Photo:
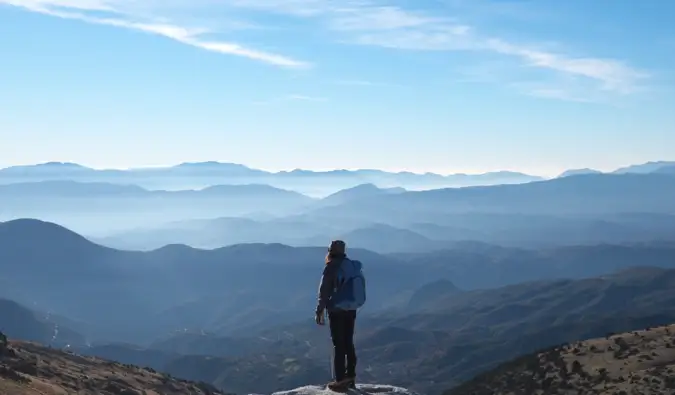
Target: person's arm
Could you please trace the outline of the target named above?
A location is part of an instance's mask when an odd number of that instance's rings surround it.
[[[316,310],[317,314],[324,310],[334,291],[335,281],[337,273],[337,269],[340,265],[334,261],[330,263],[325,265],[322,276],[319,288],[318,297],[318,304]]]

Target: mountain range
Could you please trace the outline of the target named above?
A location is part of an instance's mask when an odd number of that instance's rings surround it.
[[[435,173],[390,172],[381,170],[371,169],[316,171],[297,169],[290,171],[271,172],[252,168],[241,164],[211,161],[205,162],[186,162],[174,166],[122,169],[96,169],[69,162],[50,162],[31,165],[19,165],[0,169],[0,183],[12,183],[24,181],[69,180],[88,182],[107,182],[145,185],[147,183],[153,184],[152,179],[162,180],[149,187],[155,189],[157,185],[174,178],[191,178],[199,181],[192,188],[231,183],[226,181],[241,181],[245,184],[252,183],[264,183],[274,185],[274,181],[294,181],[302,184],[306,181],[320,182],[333,181],[340,189],[366,183],[373,183],[381,187],[404,187],[412,185],[429,188],[518,183],[541,180],[546,178],[512,171],[497,171],[480,174],[457,174],[443,175]],[[612,172],[616,174],[659,172],[662,168],[675,166],[675,161],[655,161],[619,168]],[[561,176],[577,174],[600,173],[592,169],[567,170]],[[217,181],[203,184],[204,178]],[[185,186],[177,188],[165,187],[161,189],[186,189]],[[183,180],[182,183],[196,183]],[[346,180],[349,185],[343,185]]]
[[[51,341],[43,328],[58,328],[73,334],[67,339],[71,350],[164,371],[178,377],[205,382],[236,393],[267,392],[309,384],[319,384],[330,375],[327,362],[330,351],[326,332],[313,327],[311,316],[325,247],[295,248],[278,244],[248,244],[203,251],[176,244],[147,252],[121,251],[97,245],[59,225],[33,220],[17,220],[0,224],[0,296],[30,308],[31,314],[24,313],[23,324],[8,335],[19,338],[32,331],[49,344],[63,344],[58,335]],[[547,249],[518,249],[471,243],[443,251],[411,254],[381,254],[350,248],[349,254],[365,263],[370,280],[368,307],[359,315],[357,337],[360,358],[359,377],[366,382],[386,382],[433,394],[456,385],[511,358],[550,345],[675,321],[675,244],[571,246]],[[0,315],[0,323],[9,319]]]
[[[673,174],[586,174],[520,184],[410,191],[399,188],[379,188],[372,184],[362,184],[319,199],[265,185],[232,185],[212,186],[202,190],[154,191],[131,185],[66,181],[51,181],[0,185],[0,220],[28,217],[61,223],[109,246],[132,249],[150,249],[171,243],[182,243],[203,248],[250,242],[277,242],[297,246],[324,244],[327,238],[354,237],[355,245],[383,252],[419,252],[446,248],[456,242],[477,241],[510,246],[536,245],[564,245],[584,243],[645,241],[672,237],[672,217],[675,213],[675,186]]]
[[[510,385],[561,390],[560,358],[588,367],[598,361],[577,341],[616,333],[675,323],[675,162],[652,162],[605,174],[588,169],[569,171],[557,178],[516,183],[421,190],[414,175],[406,186],[399,183],[407,174],[359,171],[269,173],[239,165],[196,163],[161,169],[101,171],[66,163],[1,170],[0,176],[0,248],[0,330],[12,338],[41,343],[50,349],[14,341],[16,355],[0,361],[0,393],[22,376],[35,384],[51,375],[47,386],[91,391],[142,394],[141,388],[157,391],[157,386],[171,385],[173,393],[195,388],[241,393],[267,393],[299,387],[293,394],[310,394],[329,377],[330,342],[327,331],[313,324],[316,290],[330,239],[346,239],[349,256],[363,261],[369,283],[367,306],[358,312],[356,338],[359,354],[358,381],[384,382],[433,395],[448,391],[511,391]],[[590,370],[584,375],[576,368],[575,385],[582,390],[595,383],[624,391],[608,364],[606,374]],[[622,361],[648,370],[656,367],[627,355]],[[525,379],[534,360],[540,363],[536,374],[550,379]],[[300,189],[327,188],[333,192],[322,198]],[[160,184],[201,183],[200,187],[154,188]],[[640,336],[630,338],[634,348],[666,353],[639,343]],[[570,342],[587,351],[575,353],[573,348],[549,347]],[[603,358],[616,351],[607,343]],[[38,356],[54,363],[31,363]],[[105,378],[119,387],[104,388]],[[85,380],[80,375],[89,375],[102,380]],[[15,370],[24,365],[29,373]]]
[[[270,172],[252,168],[239,164],[210,161],[211,162],[185,163],[170,167],[140,168],[123,170],[113,169],[94,169],[73,163],[51,162],[33,165],[16,166],[0,169],[0,183],[32,182],[54,180],[70,180],[84,182],[103,182],[129,184],[134,184],[151,189],[163,189],[170,190],[203,188],[211,185],[230,184],[266,184],[285,189],[295,190],[313,196],[324,196],[338,190],[366,183],[373,183],[381,187],[401,187],[413,189],[426,189],[430,188],[529,182],[543,178],[517,172],[501,171],[473,175],[465,174],[442,175],[434,173],[390,172],[372,169],[316,171],[298,169],[290,171]]]

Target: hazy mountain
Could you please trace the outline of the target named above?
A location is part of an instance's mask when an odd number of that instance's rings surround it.
[[[668,175],[599,175],[582,175],[526,184],[446,189],[416,192],[383,189],[368,185],[344,191],[323,200],[313,199],[297,193],[264,185],[220,185],[198,190],[172,191],[152,191],[133,185],[61,181],[0,185],[0,219],[31,217],[62,223],[108,246],[133,249],[153,249],[167,244],[180,243],[202,248],[212,248],[239,243],[276,242],[295,246],[324,245],[327,238],[354,236],[356,245],[381,252],[434,250],[459,241],[477,241],[503,245],[536,247],[574,244],[619,243],[672,238],[675,227],[672,219],[675,212],[675,186]],[[256,214],[257,221],[237,217]],[[261,216],[261,212],[272,213],[272,218]],[[389,237],[396,237],[397,243],[387,242]],[[629,214],[635,217],[624,221]]]
[[[431,223],[408,223],[393,216],[380,219],[397,224],[393,225],[384,222],[353,219],[322,220],[311,215],[261,221],[242,218],[219,218],[211,220],[180,221],[162,226],[141,228],[114,233],[105,237],[93,237],[92,240],[113,248],[151,250],[169,244],[185,244],[199,248],[214,248],[241,243],[262,243],[277,242],[293,246],[309,246],[324,245],[328,239],[342,238],[349,240],[351,245],[382,253],[403,252],[420,252],[451,248],[458,243],[471,241],[511,246],[536,248],[579,244],[618,243],[661,240],[669,240],[675,233],[675,215],[642,215],[636,213],[632,216],[618,216],[605,218],[538,216],[512,214],[468,214],[439,216],[436,220],[447,225]]]
[[[398,228],[384,224],[374,224],[369,226],[352,230],[344,233],[338,236],[338,239],[349,240],[351,245],[358,247],[365,248],[384,253],[406,252],[417,251],[415,252],[439,250],[443,248],[443,244],[434,241],[411,230]]]
[[[514,359],[451,390],[444,392],[444,395],[502,395],[511,394],[524,388],[530,393],[559,393],[563,391],[589,395],[610,393],[623,394],[633,393],[656,394],[670,393],[675,387],[673,376],[675,372],[675,324],[624,333],[554,347]]]
[[[583,169],[574,169],[568,170],[560,174],[557,178],[580,175],[595,174],[601,174],[603,173],[599,171],[594,169],[585,168]]]
[[[321,203],[327,206],[341,204],[350,201],[369,197],[407,192],[404,188],[397,187],[393,188],[379,188],[373,184],[362,184],[351,188],[341,190],[322,199],[321,198]]]
[[[675,174],[675,164],[673,165],[665,166],[658,169],[654,171],[654,173],[663,174]]]
[[[498,214],[528,214],[566,216],[602,215],[625,212],[675,213],[675,184],[670,176],[653,174],[627,174],[623,175],[605,174],[591,174],[516,185],[503,185],[484,187],[455,188],[403,193],[356,200],[334,207],[317,209],[303,215],[325,221],[352,218],[375,222],[385,218],[395,218],[400,222],[431,222],[443,225],[443,216],[471,212]]]
[[[107,183],[87,183],[72,181],[44,181],[36,182],[0,185],[0,219],[5,220],[24,217],[33,217],[66,224],[79,230],[94,234],[104,232],[162,223],[189,218],[211,218],[219,216],[236,216],[258,211],[263,207],[270,212],[279,213],[293,213],[314,202],[313,199],[296,192],[284,190],[265,185],[217,185],[198,190],[165,191],[144,189],[138,186]]]
[[[0,191],[3,197],[13,197],[26,198],[38,193],[40,198],[69,197],[84,199],[105,196],[131,196],[165,198],[194,198],[217,197],[221,198],[238,197],[244,197],[248,198],[265,196],[269,198],[280,199],[292,197],[302,199],[303,204],[314,200],[299,193],[285,190],[261,184],[231,185],[214,185],[198,190],[181,190],[177,191],[155,190],[148,190],[135,185],[124,185],[108,183],[94,182],[61,181],[42,181],[35,182],[0,185]]]
[[[293,248],[276,244],[239,245],[215,250],[196,250],[186,246],[172,245],[146,253],[114,250],[96,245],[58,225],[32,220],[18,220],[0,224],[0,266],[6,286],[0,289],[0,295],[25,303],[35,303],[38,309],[64,315],[87,324],[85,328],[74,328],[96,337],[122,340],[152,338],[182,328],[215,329],[222,331],[245,331],[260,324],[271,324],[300,318],[314,302],[316,286],[323,266],[325,247]],[[391,259],[366,251],[350,249],[351,254],[367,263],[371,272],[383,280],[370,287],[369,304],[374,309],[386,300],[390,293],[416,284],[425,274],[416,272],[404,264],[390,265]],[[285,300],[279,307],[269,303],[271,295]]]
[[[324,245],[326,239],[340,237],[352,239],[354,245],[384,253],[427,251],[449,248],[458,242],[473,241],[507,246],[533,248],[584,244],[650,242],[658,240],[672,240],[675,234],[675,184],[670,176],[653,174],[588,174],[517,185],[444,189],[416,192],[386,193],[372,185],[345,191],[325,200],[334,201],[328,208],[323,200],[309,202],[294,214],[268,219],[252,220],[227,218],[178,222],[160,226],[145,226],[140,229],[118,232],[107,238],[95,238],[101,242],[112,247],[150,249],[173,243],[182,243],[197,247],[210,248],[238,243],[275,242],[296,246]]]
[[[47,162],[45,163],[30,165],[21,165],[0,169],[0,175],[3,177],[45,177],[49,179],[54,177],[59,178],[68,178],[74,176],[79,176],[96,172],[96,170],[75,163],[63,162]]]
[[[326,246],[296,248],[275,244],[257,244],[239,245],[213,250],[197,250],[186,246],[172,245],[148,252],[121,251],[96,245],[58,225],[32,220],[18,220],[0,224],[0,268],[3,285],[0,289],[0,296],[33,306],[37,309],[68,317],[78,325],[72,328],[86,335],[93,341],[100,339],[140,342],[150,341],[178,329],[206,330],[224,334],[251,333],[262,327],[302,319],[315,302],[315,291],[323,263]],[[528,251],[470,245],[464,248],[421,254],[383,256],[360,249],[351,249],[349,254],[365,263],[370,277],[377,278],[369,289],[369,311],[390,307],[397,300],[406,304],[414,289],[440,278],[447,278],[463,289],[482,288],[539,279],[596,275],[635,265],[675,266],[675,246],[605,246],[547,249]],[[282,305],[270,304],[270,297],[285,301]]]
[[[432,173],[418,174],[407,172],[394,173],[378,170],[350,170],[312,171],[299,169],[291,171],[270,172],[250,168],[244,165],[211,161],[198,163],[185,163],[170,167],[121,170],[97,170],[70,163],[49,163],[30,166],[16,166],[0,170],[0,183],[14,183],[23,181],[70,180],[86,182],[104,182],[134,184],[153,189],[193,189],[219,184],[268,184],[281,188],[294,190],[314,196],[324,196],[340,189],[348,188],[367,183],[372,183],[382,187],[409,187],[413,189],[456,186],[479,185],[491,185],[505,183],[519,183],[542,179],[542,178],[521,173],[504,171],[472,175],[463,174],[441,175]]]
[[[338,229],[329,224],[282,220],[255,220],[247,218],[225,217],[212,219],[177,221],[162,226],[148,227],[125,231],[102,237],[91,239],[104,245],[116,248],[129,249],[150,250],[159,248],[168,244],[184,244],[194,247],[211,249],[235,244],[250,243],[279,243],[296,246],[324,245],[330,236],[339,233]],[[319,239],[317,235],[326,236]]]
[[[633,173],[642,174],[658,172],[662,168],[671,166],[675,166],[675,161],[654,161],[642,164],[634,165],[621,168],[614,171],[614,173],[619,174]]]
[[[23,200],[29,198],[37,199],[70,198],[88,199],[111,196],[118,197],[132,197],[155,193],[144,189],[135,185],[123,185],[107,183],[84,183],[73,181],[42,181],[40,182],[32,182],[0,185],[0,195],[3,200],[11,198]],[[160,194],[165,191],[159,191]]]

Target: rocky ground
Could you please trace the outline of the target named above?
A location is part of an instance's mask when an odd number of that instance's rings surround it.
[[[65,395],[70,394],[95,395],[169,395],[176,394],[197,395],[212,395],[223,394],[210,385],[182,380],[146,369],[90,357],[84,357],[26,342],[5,342],[0,336],[0,395]]]
[[[625,395],[642,394],[675,394],[675,325],[666,326],[625,333],[569,344],[519,358],[506,363],[491,371],[481,375],[466,383],[448,391],[443,395],[493,395],[576,394],[580,395],[607,394]]]

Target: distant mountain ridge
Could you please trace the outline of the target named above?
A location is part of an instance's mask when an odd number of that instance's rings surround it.
[[[219,194],[231,196],[239,194],[271,194],[302,197],[307,201],[313,200],[298,192],[286,190],[263,184],[214,185],[199,189],[179,190],[152,190],[131,184],[126,185],[103,182],[85,182],[70,180],[50,180],[46,181],[25,182],[6,184],[0,184],[0,192],[2,196],[23,195],[34,193],[48,195],[75,195],[79,197],[91,197],[102,194],[119,195],[152,195],[170,196],[191,195],[195,196]]]
[[[370,182],[365,184],[361,184],[354,187],[341,190],[330,195],[322,199],[321,200],[322,205],[335,205],[344,203],[348,201],[353,200],[382,195],[403,193],[408,191],[404,188],[400,187],[384,188],[380,188]]]
[[[276,175],[286,177],[292,177],[296,176],[309,177],[335,176],[340,177],[379,175],[410,177],[460,178],[479,177],[491,178],[508,177],[518,177],[525,176],[534,179],[542,179],[542,177],[528,175],[524,173],[511,171],[497,171],[475,174],[458,173],[446,175],[431,172],[417,173],[407,171],[393,172],[375,169],[359,169],[353,170],[341,169],[321,171],[298,169],[288,171],[284,170],[275,172],[255,169],[242,164],[212,161],[204,162],[188,162],[166,167],[145,167],[125,169],[95,169],[74,163],[62,162],[49,162],[31,165],[23,165],[0,168],[0,176],[10,175],[51,174],[65,174],[69,172],[84,172],[106,174],[142,173],[160,176],[168,172],[175,171],[191,173],[212,172],[223,175],[231,175],[236,174],[242,176],[269,175]]]
[[[202,162],[186,162],[170,166],[143,167],[124,169],[97,169],[70,162],[49,162],[0,168],[0,176],[33,175],[51,175],[68,176],[70,172],[79,175],[86,173],[106,175],[143,174],[158,176],[168,175],[172,172],[179,172],[192,175],[211,173],[227,176],[237,175],[243,177],[276,175],[282,177],[344,177],[361,176],[365,179],[369,176],[386,176],[443,178],[463,178],[480,177],[487,178],[524,177],[533,180],[541,180],[546,178],[514,171],[499,170],[475,174],[457,173],[445,175],[431,172],[417,173],[406,171],[394,172],[376,169],[340,169],[319,171],[303,169],[283,170],[275,172],[252,168],[243,164],[215,161],[206,161]],[[627,166],[616,169],[612,173],[622,174],[627,173],[649,173],[668,166],[675,166],[675,161],[654,161]],[[581,169],[572,169],[565,171],[561,175],[601,173],[597,170],[585,168]]]
[[[302,192],[302,188],[312,188],[308,183],[320,183],[329,188],[331,182],[341,189],[371,182],[381,187],[402,187],[423,188],[445,186],[488,185],[507,183],[519,183],[544,179],[540,177],[517,172],[499,171],[480,174],[456,174],[444,175],[433,173],[391,172],[373,169],[313,171],[301,169],[273,172],[250,168],[242,164],[208,161],[209,162],[182,163],[174,166],[146,168],[118,169],[95,169],[72,163],[50,162],[41,164],[16,166],[0,169],[0,183],[6,183],[22,181],[42,181],[60,179],[136,184],[143,186],[165,186],[160,189],[183,189],[186,184],[205,186],[216,184],[262,183],[284,188],[298,190]],[[168,184],[179,186],[169,188]]]
[[[613,173],[617,174],[634,173],[642,174],[649,173],[657,172],[661,169],[665,167],[675,166],[675,161],[653,161],[641,164],[633,165],[617,169]]]
[[[264,184],[212,185],[196,189],[172,190],[155,190],[132,184],[95,181],[50,180],[0,184],[0,220],[21,217],[33,217],[66,224],[75,228],[96,227],[111,231],[191,218],[244,216],[248,213],[265,210],[277,215],[295,213],[313,203],[315,199],[294,191],[279,188]]]
[[[219,218],[180,222],[116,233],[99,239],[103,244],[121,248],[148,249],[171,243],[183,243],[202,248],[213,248],[231,244],[255,242],[279,242],[293,246],[322,245],[330,238],[347,238],[352,245],[384,253],[433,251],[448,248],[459,242],[475,241],[505,246],[531,247],[581,244],[645,242],[673,240],[675,233],[675,184],[671,176],[663,174],[582,174],[525,184],[441,189],[425,191],[408,191],[384,189],[368,184],[345,190],[306,205],[297,214],[264,220],[254,220],[246,218]]]
[[[574,169],[568,170],[560,174],[558,177],[559,178],[572,176],[590,174],[602,174],[602,172],[594,169],[586,168],[584,169]]]
[[[675,185],[671,174],[652,173],[648,174],[585,174],[519,184],[408,191],[402,188],[383,188],[371,183],[361,184],[320,199],[264,184],[216,185],[196,190],[152,190],[131,184],[61,180],[0,185],[0,220],[19,218],[37,218],[59,223],[111,246],[132,249],[154,249],[165,244],[182,243],[202,248],[213,248],[232,244],[256,242],[279,242],[293,246],[323,245],[328,238],[353,237],[354,245],[382,252],[413,252],[446,248],[453,242],[476,241],[511,246],[542,242],[549,245],[662,240],[671,240],[675,226],[671,218],[675,213]]]

